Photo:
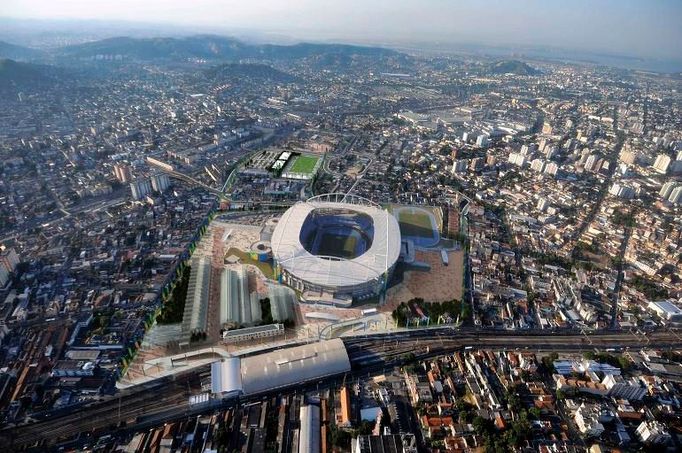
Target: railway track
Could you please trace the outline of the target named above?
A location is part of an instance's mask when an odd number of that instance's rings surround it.
[[[470,347],[485,349],[527,349],[531,351],[582,351],[597,348],[680,347],[679,337],[675,332],[661,331],[653,332],[648,335],[618,332],[604,332],[592,335],[562,335],[558,334],[542,335],[512,335],[500,332],[482,331],[454,331],[450,329],[407,332],[390,335],[377,335],[344,339],[353,368],[364,373],[402,364],[413,358],[421,359],[448,354]],[[29,424],[0,429],[0,445],[9,446],[8,451],[14,451],[36,447],[35,451],[48,451],[50,446],[73,438],[84,433],[100,433],[106,430],[115,430],[124,422],[155,417],[161,420],[168,417],[171,412],[176,415],[186,413],[188,409],[188,395],[200,387],[199,375],[207,370],[203,367],[182,375],[121,393],[117,396],[86,406],[68,414],[49,416]]]

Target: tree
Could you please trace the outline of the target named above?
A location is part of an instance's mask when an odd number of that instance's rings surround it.
[[[482,436],[488,434],[492,432],[494,427],[492,421],[486,418],[482,417],[478,415],[473,418],[472,424],[476,433],[477,434]]]
[[[345,451],[346,450],[350,449],[351,439],[351,435],[347,431],[339,429],[336,425],[332,424],[331,423],[330,428],[331,437],[330,435],[331,444]]]
[[[533,407],[528,410],[529,415],[535,419],[539,419],[541,415],[541,411],[540,409],[536,407]]]

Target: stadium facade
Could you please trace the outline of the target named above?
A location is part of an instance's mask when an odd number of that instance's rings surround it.
[[[401,237],[398,223],[394,216],[379,205],[361,197],[343,194],[325,194],[297,203],[284,213],[273,232],[271,241],[273,256],[280,281],[300,292],[304,301],[326,302],[348,307],[352,300],[371,297],[381,293],[385,288],[400,254]]]

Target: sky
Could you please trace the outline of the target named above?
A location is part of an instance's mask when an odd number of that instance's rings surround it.
[[[83,19],[116,20],[202,27],[223,30],[227,33],[234,28],[285,34],[297,39],[332,39],[351,42],[420,43],[427,42],[496,45],[531,45],[649,57],[682,59],[682,0],[0,0],[0,17],[47,19]]]

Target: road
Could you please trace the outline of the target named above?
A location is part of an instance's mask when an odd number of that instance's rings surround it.
[[[600,186],[596,199],[592,201],[592,208],[588,214],[580,224],[573,237],[571,253],[575,253],[575,247],[583,234],[587,229],[598,213],[605,198],[608,192],[611,181],[616,171],[616,166],[619,155],[625,142],[625,135],[617,129],[617,116],[614,122],[614,127],[617,138],[616,144],[613,151],[608,158],[609,167],[608,172]]]
[[[624,277],[623,264],[624,257],[629,243],[633,228],[629,225],[625,230],[625,234],[619,250],[617,270],[618,274],[616,280],[612,297],[611,318],[610,325],[611,329],[617,328],[618,305],[620,298],[620,293]]]
[[[407,331],[399,334],[370,335],[344,339],[352,363],[356,373],[365,374],[375,372],[380,373],[387,367],[400,365],[410,358],[410,353],[420,359],[451,353],[469,346],[487,349],[528,349],[532,351],[578,351],[600,348],[676,347],[680,344],[676,332],[664,331],[652,332],[646,337],[620,332],[602,332],[589,336],[590,342],[580,333],[564,334],[533,331],[525,335],[512,331],[502,331],[467,329],[458,331],[445,327],[426,330]],[[6,427],[0,431],[0,444],[17,449],[29,447],[39,441],[51,445],[76,436],[80,433],[92,433],[113,432],[121,422],[130,421],[127,428],[143,426],[140,423],[161,423],[194,413],[188,404],[188,395],[200,391],[201,378],[209,373],[206,366],[172,378],[165,378],[152,384],[129,389],[116,395],[68,412],[45,414],[32,423],[13,427]],[[249,395],[250,399],[263,395]]]

